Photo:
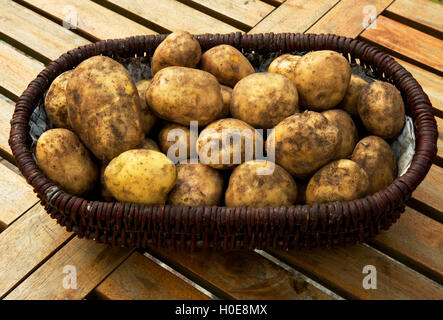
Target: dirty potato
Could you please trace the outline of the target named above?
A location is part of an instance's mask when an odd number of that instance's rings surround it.
[[[204,71],[182,67],[167,67],[158,72],[154,77],[146,95],[148,103],[152,111],[159,117],[165,120],[184,125],[189,125],[191,121],[198,121],[199,126],[205,125],[210,122],[216,119],[221,112],[223,107],[223,100],[220,86],[216,78],[209,73]]]
[[[337,127],[340,132],[340,140],[338,144],[334,159],[342,159],[347,158],[351,155],[358,140],[358,132],[353,120],[345,111],[337,109],[322,111],[322,115],[326,117],[329,123]]]
[[[228,118],[230,114],[230,108],[232,96],[232,88],[222,85],[220,85],[223,102],[223,107],[221,112],[218,117],[218,119],[221,119]]]
[[[267,142],[268,157],[270,152],[274,152],[275,156],[275,162],[284,168],[297,178],[305,178],[312,174],[319,168],[331,160],[334,156],[340,139],[339,130],[333,125],[320,113],[309,111],[291,116],[287,118],[275,126],[268,138]]]
[[[143,129],[145,134],[149,134],[149,133],[154,126],[156,124],[157,120],[156,116],[151,112],[148,104],[146,100],[146,92],[150,85],[151,81],[150,79],[144,79],[146,80],[141,80],[136,83],[136,86],[140,99],[142,110]]]
[[[220,204],[223,192],[223,179],[220,173],[214,169],[199,163],[195,164],[179,164],[176,166],[177,170],[177,176],[176,185],[169,194],[168,199],[169,204],[177,206],[208,206]]]
[[[264,72],[252,74],[244,78],[237,83],[233,90],[231,104],[231,113],[233,117],[244,121],[256,128],[271,128],[287,117],[299,112],[297,90],[294,84],[286,77],[276,73]]]
[[[251,207],[276,207],[293,205],[297,198],[297,186],[294,180],[290,174],[280,166],[265,160],[252,160],[244,163],[235,168],[230,177],[228,187],[225,196],[225,204],[229,207],[240,207],[244,206]]]
[[[177,31],[168,35],[158,46],[153,54],[151,66],[152,74],[155,75],[161,69],[171,66],[179,66],[192,68],[196,67],[201,57],[201,48],[199,42],[189,33],[185,31]]]
[[[307,204],[332,202],[337,201],[348,201],[361,198],[367,195],[369,184],[368,176],[364,170],[355,162],[347,159],[343,159],[329,163],[314,174],[308,184],[306,191],[306,200]]]
[[[358,116],[358,103],[360,94],[363,88],[367,85],[367,81],[362,78],[358,75],[352,74],[350,80],[349,86],[347,91],[343,99],[337,107],[342,109],[348,113],[353,116]]]
[[[277,73],[282,75],[286,77],[290,80],[296,85],[295,80],[295,68],[298,61],[301,57],[302,56],[293,55],[289,54],[285,54],[278,57],[272,61],[268,68],[268,72]]]
[[[348,88],[351,74],[351,69],[347,60],[340,54],[336,52],[328,50],[315,51],[310,52],[300,58],[296,65],[295,72],[295,81],[300,101],[300,105],[308,109],[320,111],[330,109],[336,106],[344,97]]]
[[[366,129],[373,134],[386,139],[391,139],[395,138],[401,133],[405,120],[405,110],[403,101],[399,91],[392,84],[381,81],[376,81],[365,86],[362,90],[359,98],[358,109],[358,113]]]
[[[263,145],[263,139],[260,134],[255,132],[254,128],[239,119],[227,118],[216,121],[208,125],[200,134],[197,141],[197,149],[199,156],[201,162],[217,169],[228,169],[233,167],[248,160],[252,160],[255,154],[255,148]]]
[[[96,184],[98,176],[98,170],[89,152],[79,139],[76,134],[69,130],[62,128],[47,130],[40,136],[37,142],[35,154],[38,165],[48,178],[57,184],[64,190],[69,193],[75,195],[81,195],[85,194],[94,188]]]
[[[161,151],[165,154],[175,163],[179,161],[189,159],[192,155],[196,155],[195,144],[191,149],[191,132],[189,127],[182,126],[174,123],[166,123],[161,129],[159,133],[158,140],[160,147]]]
[[[61,128],[65,128],[70,129],[70,125],[68,119],[67,107],[66,94],[66,86],[68,81],[72,75],[72,70],[63,73],[56,78],[55,78],[46,94],[45,101],[45,110],[50,120],[55,127]]]
[[[105,184],[117,200],[123,202],[131,202],[149,205],[164,204],[170,191],[174,186],[176,181],[176,169],[174,164],[162,153],[156,151],[143,149],[132,149],[124,152],[112,160],[107,166],[104,173]]]
[[[252,65],[242,53],[232,46],[222,44],[224,45],[219,45],[210,49],[203,54],[201,58],[201,68],[206,71],[214,75],[220,83],[232,87],[234,87],[237,82],[243,78],[255,72]]]
[[[160,153],[160,149],[157,143],[153,140],[149,138],[145,138],[144,142],[143,143],[140,148],[142,149],[146,149],[150,150],[159,151]]]
[[[369,194],[373,194],[379,191],[386,189],[393,181],[397,175],[397,163],[393,151],[387,142],[381,138],[376,136],[368,136],[358,142],[353,152],[351,159],[361,166],[366,172],[369,178]]]
[[[140,146],[144,138],[140,100],[136,87],[126,69],[119,63],[105,56],[94,56],[80,63],[74,71],[67,85],[66,92],[68,107],[68,116],[71,127],[78,135],[82,141],[97,158],[103,161],[108,161],[123,152]]]

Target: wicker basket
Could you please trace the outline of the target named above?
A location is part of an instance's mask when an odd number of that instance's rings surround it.
[[[164,39],[165,35],[138,36],[125,39],[103,41],[73,49],[49,64],[29,85],[17,102],[11,125],[11,130],[9,142],[18,166],[28,182],[34,189],[48,213],[69,231],[73,231],[79,236],[115,246],[144,247],[149,245],[185,248],[214,247],[226,249],[239,248],[250,249],[272,247],[283,248],[343,245],[347,243],[364,242],[373,237],[383,229],[388,229],[400,216],[412,192],[425,177],[436,154],[437,129],[435,120],[431,112],[431,103],[419,84],[407,71],[385,53],[361,41],[334,35],[296,34],[262,34],[252,35],[234,33],[225,35],[209,34],[195,36],[199,41],[203,51],[220,44],[231,44],[246,53],[297,52],[327,49],[342,53],[350,62],[357,63],[374,74],[380,79],[391,82],[400,90],[406,105],[406,113],[414,119],[416,142],[415,154],[411,165],[405,174],[395,180],[387,189],[365,198],[354,201],[272,208],[183,207],[163,206],[150,206],[127,203],[91,201],[69,194],[60,189],[44,175],[35,162],[31,149],[30,126],[30,117],[52,81],[64,71],[71,69],[87,58],[100,54],[119,58],[151,56],[159,43]]]

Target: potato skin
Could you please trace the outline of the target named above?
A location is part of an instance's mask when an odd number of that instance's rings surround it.
[[[227,169],[232,168],[239,164],[234,157],[236,149],[241,151],[241,164],[246,160],[246,145],[252,145],[253,158],[255,156],[256,138],[260,146],[263,145],[263,138],[259,133],[255,132],[254,128],[249,125],[245,122],[237,119],[229,118],[218,120],[208,125],[200,134],[197,141],[197,149],[201,162],[211,167],[218,169]],[[234,135],[240,138],[241,148],[231,141],[228,146],[223,144],[223,132]],[[223,163],[223,154],[229,154],[229,163]],[[212,162],[211,160],[212,155],[216,159]],[[212,150],[215,150],[216,155],[212,154]],[[210,154],[207,160],[205,156],[210,153]],[[246,134],[239,137],[238,135],[243,133]],[[236,135],[234,130],[238,130]]]
[[[184,125],[189,125],[191,121],[198,121],[199,126],[205,125],[215,119],[221,113],[223,106],[223,102],[220,85],[215,77],[209,73],[204,71],[182,67],[167,67],[158,72],[154,77],[150,86],[146,94],[147,101],[153,112],[162,119]]]
[[[268,68],[268,72],[277,73],[282,75],[286,77],[290,80],[296,85],[295,78],[295,68],[297,63],[301,57],[302,56],[287,54],[285,54],[278,57],[272,61]]]
[[[72,69],[63,73],[56,78],[55,78],[47,92],[45,99],[45,109],[46,113],[54,126],[59,128],[63,128],[70,129],[70,125],[68,119],[67,107],[66,94],[66,86],[68,82],[72,75]]]
[[[169,204],[177,206],[208,206],[220,204],[223,193],[223,179],[220,173],[214,169],[199,163],[195,164],[179,164],[176,166],[177,172],[177,178],[176,185],[169,194],[168,199]]]
[[[358,115],[358,103],[360,94],[362,90],[368,83],[368,82],[359,76],[351,73],[351,76],[349,86],[347,91],[343,99],[337,107],[342,109],[351,115],[357,117]]]
[[[233,89],[224,85],[220,85],[223,102],[223,107],[221,112],[218,117],[218,119],[222,119],[227,118],[230,116],[230,108],[232,96]]]
[[[240,207],[244,206],[251,207],[277,207],[291,205],[297,200],[297,187],[296,183],[290,174],[277,164],[271,174],[258,175],[256,170],[267,166],[270,162],[263,160],[253,160],[244,163],[235,168],[230,177],[228,187],[225,196],[225,204],[229,207]]]
[[[143,130],[145,134],[149,134],[151,130],[157,122],[157,117],[152,113],[146,100],[146,92],[150,85],[152,80],[150,79],[144,79],[146,80],[141,80],[136,83],[136,87],[140,98],[142,113]]]
[[[405,120],[405,110],[403,101],[399,91],[392,84],[381,81],[376,81],[369,84],[362,89],[359,99],[358,108],[359,115],[366,129],[375,135],[388,139],[396,138],[401,133]]]
[[[67,85],[68,115],[72,130],[77,133],[82,141],[97,158],[103,161],[108,161],[127,150],[139,147],[144,138],[140,100],[135,86],[129,74],[123,66],[110,58],[103,56],[94,56],[84,61],[74,70],[71,78]]]
[[[158,140],[160,148],[163,153],[167,155],[170,147],[175,144],[180,147],[175,151],[175,156],[179,161],[189,159],[191,155],[191,148],[190,135],[191,135],[189,127],[183,126],[173,123],[166,123],[161,129],[159,133]],[[182,136],[182,132],[177,132],[177,134],[181,134],[172,141],[168,141],[168,135],[171,131],[176,129],[181,130],[186,134]],[[186,148],[186,155],[182,154],[181,156],[179,150]],[[173,137],[177,135],[173,131]],[[195,148],[195,146],[192,147]]]
[[[39,166],[48,178],[57,184],[64,190],[69,193],[75,195],[81,195],[85,194],[94,188],[96,184],[98,176],[98,170],[89,152],[79,139],[76,134],[69,130],[62,128],[47,130],[40,136],[37,142],[35,154]]]
[[[307,204],[311,205],[315,202],[320,203],[339,201],[348,201],[361,198],[367,195],[369,184],[368,176],[364,170],[355,162],[347,159],[341,159],[328,164],[315,173],[309,181],[306,191],[306,200]]]
[[[100,192],[102,196],[105,201],[115,201],[115,199],[114,197],[108,188],[105,183],[104,174],[107,164],[102,164],[102,166],[100,168]]]
[[[237,82],[243,78],[255,72],[253,67],[246,57],[242,53],[232,46],[223,44],[214,47],[206,51],[201,58],[201,68],[206,71],[214,75],[220,83],[232,87],[234,87]]]
[[[171,66],[179,66],[192,68],[196,67],[201,57],[201,48],[199,43],[189,32],[183,31],[178,31],[170,34],[162,41],[156,49],[152,58],[151,69],[153,76],[161,69]]]
[[[123,202],[131,202],[151,205],[160,204],[164,204],[167,198],[167,195],[174,186],[176,181],[176,169],[173,163],[162,153],[156,151],[143,149],[132,149],[124,152],[110,162],[106,168],[104,174],[105,184],[117,200]]]
[[[315,51],[310,52],[300,58],[296,65],[295,72],[295,79],[300,101],[300,105],[308,109],[313,110],[321,111],[333,108],[342,100],[346,93],[349,84],[351,73],[351,69],[349,63],[342,55],[336,52],[328,50]]]
[[[231,113],[233,117],[244,121],[256,128],[271,128],[287,117],[299,112],[298,103],[298,94],[295,85],[286,77],[276,73],[263,72],[252,74],[244,78],[237,83],[233,90],[231,105]]]
[[[322,115],[326,117],[329,123],[336,126],[340,132],[340,140],[338,144],[334,159],[342,159],[347,158],[351,155],[358,140],[358,132],[353,120],[345,111],[337,109],[333,109],[322,112]]]
[[[297,178],[305,178],[311,175],[319,168],[331,160],[334,156],[340,139],[339,130],[326,119],[322,114],[311,111],[305,111],[305,112],[291,116],[276,125],[267,140],[267,148],[275,151],[275,162],[281,166]]]
[[[140,148],[143,149],[153,150],[156,151],[160,152],[160,149],[157,143],[153,140],[149,138],[145,138],[144,142],[143,143]]]
[[[369,194],[373,194],[377,192],[385,189],[393,182],[397,175],[397,163],[393,151],[387,142],[381,138],[376,136],[368,136],[358,142],[353,152],[351,159],[361,166],[366,172],[369,178]]]

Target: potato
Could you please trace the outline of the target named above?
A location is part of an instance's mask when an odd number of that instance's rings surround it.
[[[355,162],[347,159],[343,159],[329,163],[314,174],[308,184],[306,191],[306,202],[310,205],[315,202],[320,203],[339,201],[348,201],[361,198],[367,195],[369,184],[368,176],[364,170]]]
[[[369,178],[369,194],[373,194],[379,191],[386,189],[393,181],[397,175],[397,163],[392,150],[388,143],[380,137],[374,136],[368,136],[358,142],[353,152],[351,159],[361,166],[366,172]]]
[[[103,161],[109,161],[124,151],[136,148],[140,146],[144,138],[140,100],[137,90],[129,74],[123,66],[110,58],[103,56],[94,56],[80,63],[74,71],[66,89],[66,93],[68,105],[68,115],[71,127],[78,135],[82,141],[97,158]]]
[[[345,111],[337,109],[322,111],[322,115],[326,117],[329,123],[335,125],[339,129],[340,133],[340,137],[337,149],[335,154],[334,159],[343,159],[348,157],[351,155],[358,140],[358,132],[353,120]]]
[[[403,101],[399,91],[392,84],[381,81],[376,81],[369,84],[362,89],[359,99],[358,108],[358,113],[366,129],[373,134],[386,139],[396,138],[401,132],[405,121],[405,110]]]
[[[223,107],[221,112],[218,117],[218,119],[221,119],[228,118],[230,114],[230,108],[232,96],[232,88],[222,85],[220,85],[223,102]]]
[[[248,76],[239,81],[233,90],[231,104],[231,113],[233,117],[244,121],[256,128],[271,128],[284,119],[289,116],[299,112],[297,90],[294,84],[286,77],[276,73],[263,72],[261,73],[255,73]]]
[[[115,201],[115,199],[112,194],[110,190],[108,188],[105,183],[104,174],[107,164],[102,164],[101,168],[100,169],[100,192],[102,196],[105,201]]]
[[[201,162],[217,169],[229,169],[247,160],[252,160],[255,154],[255,148],[263,145],[263,139],[260,134],[255,132],[254,128],[239,119],[227,118],[216,121],[208,125],[200,134],[197,141],[197,149]],[[232,136],[232,141],[228,138]]]
[[[159,151],[160,153],[160,149],[157,143],[153,140],[149,138],[145,138],[144,142],[143,143],[140,148],[142,149],[146,149],[150,150]]]
[[[196,67],[201,57],[201,48],[199,42],[189,33],[185,31],[178,31],[170,34],[159,44],[154,53],[152,58],[151,69],[153,76],[161,69],[171,66],[179,66],[192,68]]]
[[[156,151],[143,149],[132,149],[124,152],[115,158],[109,163],[104,172],[105,184],[117,200],[123,202],[131,202],[149,205],[161,204],[165,204],[169,191],[174,187],[176,180],[176,169],[173,163],[162,153]]]
[[[65,128],[70,129],[70,125],[68,119],[67,107],[66,94],[66,86],[68,81],[72,75],[72,70],[63,73],[53,80],[52,84],[47,92],[45,99],[45,110],[47,115],[54,126],[60,128]]]
[[[190,139],[191,133],[189,128],[187,127],[172,123],[166,123],[162,128],[159,133],[158,140],[161,150],[164,154],[168,155],[171,160],[174,160],[174,158],[178,161],[189,159],[191,155],[191,143]],[[192,148],[196,156],[195,144]],[[168,142],[168,134],[170,137]],[[174,145],[173,149],[169,150]],[[168,154],[169,151],[172,154]]]
[[[289,54],[285,54],[278,57],[272,61],[268,68],[268,72],[277,73],[282,75],[286,77],[290,80],[296,85],[295,78],[295,68],[298,61],[301,57],[302,56],[293,55]]]
[[[145,79],[147,80],[141,80],[136,83],[136,87],[140,97],[141,104],[142,110],[143,130],[145,134],[149,134],[151,130],[154,126],[156,124],[157,120],[156,116],[151,112],[148,104],[146,100],[146,92],[150,85],[151,81],[150,79]]]
[[[351,73],[351,75],[349,86],[345,95],[343,99],[338,106],[340,108],[347,112],[353,116],[358,116],[358,102],[360,94],[362,90],[368,83],[368,82],[359,76]]]
[[[327,50],[316,51],[310,52],[300,58],[296,65],[295,72],[295,79],[300,101],[300,105],[308,109],[320,111],[330,109],[336,106],[344,97],[347,91],[350,80],[351,70],[349,63],[342,55],[336,52]]]
[[[269,136],[267,142],[267,149],[275,152],[275,162],[284,168],[290,173],[298,178],[305,178],[311,175],[319,168],[331,160],[334,156],[340,139],[339,130],[326,119],[322,114],[311,111],[305,111],[305,112],[291,116],[277,124]]]
[[[62,128],[47,130],[40,136],[37,142],[35,154],[38,164],[40,168],[48,178],[57,184],[64,190],[69,193],[75,195],[82,195],[87,193],[95,187],[98,176],[98,171],[97,167],[93,161],[89,152],[81,142],[75,133],[69,130]]]
[[[242,53],[232,46],[223,44],[214,47],[206,51],[201,58],[201,68],[206,71],[214,75],[220,83],[232,87],[234,87],[237,82],[243,78],[255,72],[253,67],[246,57]]]
[[[281,167],[264,160],[252,160],[244,163],[235,168],[230,177],[228,187],[225,196],[225,204],[229,207],[240,207],[244,206],[251,207],[276,207],[292,205],[296,201],[297,195],[297,186],[290,174]],[[265,174],[258,174],[257,170],[260,169],[270,168],[270,164],[276,167]]]
[[[223,102],[220,85],[215,77],[208,72],[182,67],[168,67],[163,69],[155,75],[149,88],[146,94],[147,101],[153,112],[162,119],[184,125],[189,125],[191,121],[198,121],[199,126],[205,125],[214,120],[221,113],[223,106]]]
[[[220,204],[223,192],[223,179],[220,173],[216,170],[202,164],[198,163],[196,164],[179,164],[176,166],[177,172],[177,179],[175,187],[173,188],[168,197],[168,203],[177,206],[208,206]]]

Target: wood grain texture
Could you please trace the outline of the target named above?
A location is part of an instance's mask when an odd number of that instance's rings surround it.
[[[14,110],[14,105],[11,100],[10,100],[4,96],[0,95],[0,149],[4,154],[13,155],[8,142],[10,129],[10,120],[12,119],[12,115]]]
[[[187,300],[192,299],[205,300],[209,298],[198,290],[136,251],[131,256],[114,271],[95,289],[95,293],[102,298],[116,300],[174,300],[183,299]]]
[[[420,271],[430,275],[439,282],[443,284],[443,236],[443,224],[420,213],[408,207],[399,220],[388,231],[384,231],[376,237],[372,244],[383,251],[388,253],[391,256],[412,266]]]
[[[391,4],[393,0],[342,0],[323,17],[310,28],[309,28],[307,32],[312,33],[333,33],[341,36],[354,37],[358,36],[385,8]]]
[[[218,296],[224,298],[247,299],[331,299],[331,297],[305,281],[298,278],[254,252],[235,251],[221,252],[223,251],[204,250],[192,253],[187,250],[160,249],[152,248],[152,252],[186,276],[209,288]]]
[[[82,299],[122,262],[131,254],[132,250],[116,247],[112,248],[86,239],[80,239],[76,237],[71,240],[58,251],[40,267],[5,297],[6,300],[25,300],[46,299],[50,300],[77,299]],[[74,282],[66,280],[69,275],[74,275],[76,272],[76,286],[72,287]]]
[[[437,155],[438,159],[436,160],[438,161],[440,166],[442,165],[443,161],[443,119],[437,116],[436,118],[439,136],[438,137],[437,144],[438,152],[437,150]]]
[[[54,252],[72,235],[56,224],[56,220],[52,219],[40,205],[36,205],[0,234],[0,249],[2,253],[0,261],[0,297],[4,296],[6,293],[44,261],[49,256]]]
[[[340,0],[321,0],[315,1],[293,0],[287,0],[267,17],[256,25],[249,33],[286,32],[302,33],[304,32],[317,21]]]
[[[20,2],[33,7],[33,9],[42,11],[50,16],[59,22],[64,22],[66,26],[70,23],[74,25],[76,29],[96,39],[106,39],[121,38],[131,36],[149,34],[154,34],[154,31],[123,16],[93,2],[88,0],[20,0]]]
[[[443,72],[443,41],[437,38],[388,18],[380,15],[375,22],[377,26],[365,30],[360,36],[364,39],[373,42],[380,46],[417,62],[424,66],[441,73]]]

